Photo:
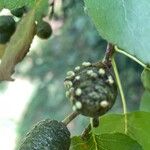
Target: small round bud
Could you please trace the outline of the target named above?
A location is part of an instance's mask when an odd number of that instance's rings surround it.
[[[82,94],[82,90],[79,88],[77,88],[75,92],[76,96],[80,96]]]
[[[82,66],[88,67],[91,66],[91,63],[89,62],[84,62],[83,61]]]
[[[72,87],[73,83],[70,81],[65,81],[64,83],[65,87],[69,89],[70,88]]]
[[[93,75],[93,70],[87,70],[87,75],[90,75],[90,77],[92,73]]]
[[[78,71],[80,70],[80,66],[76,66],[78,67],[74,67],[76,68],[73,70]]]
[[[70,94],[70,92],[68,91],[66,91],[66,97],[69,98]]]
[[[99,69],[99,74],[103,76],[104,74],[105,76],[105,70],[102,68]]]
[[[72,109],[74,111],[78,110],[77,109],[76,106],[73,106]]]
[[[90,76],[94,78],[96,78],[98,75],[97,74],[93,72]]]
[[[68,71],[67,73],[67,77],[71,78],[75,76],[75,73],[72,71]]]
[[[77,76],[76,75],[75,80],[79,81],[80,80],[80,76]]]
[[[111,85],[115,82],[114,81],[112,77],[113,76],[108,76],[108,78],[107,82]]]
[[[109,102],[105,100],[103,101],[101,101],[100,104],[101,107],[105,108],[109,106]]]
[[[75,104],[75,105],[77,109],[81,109],[82,107],[82,103],[79,101],[78,100]]]

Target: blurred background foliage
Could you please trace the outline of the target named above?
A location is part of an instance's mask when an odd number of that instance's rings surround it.
[[[65,90],[63,84],[64,79],[67,71],[72,70],[75,66],[79,65],[84,61],[95,62],[103,58],[106,46],[106,41],[101,38],[98,33],[87,14],[85,14],[83,1],[79,0],[62,0],[62,3],[56,4],[57,6],[53,21],[50,22],[54,28],[53,35],[50,39],[44,41],[37,39],[34,41],[38,44],[32,48],[29,54],[19,66],[17,70],[17,75],[28,79],[33,84],[37,87],[24,114],[18,125],[17,134],[18,132],[18,141],[22,138],[31,127],[37,122],[46,118],[62,120],[72,111],[70,103],[65,96]],[[142,68],[137,64],[130,60],[124,56],[117,54],[116,57],[119,70],[127,102],[128,107],[128,111],[133,111],[138,109],[139,105],[139,101],[143,91],[143,88],[140,79]],[[80,134],[89,120],[85,117],[81,116],[76,119],[69,125],[72,135]],[[117,113],[122,112],[122,108],[119,95],[116,104],[110,112],[114,112]],[[61,27],[56,29],[55,26],[57,24],[61,24]]]

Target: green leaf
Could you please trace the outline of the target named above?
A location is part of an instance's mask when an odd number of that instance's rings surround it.
[[[0,0],[0,9],[4,8],[13,9],[24,6],[25,5],[29,7],[31,7],[35,5],[36,1],[34,0]]]
[[[20,23],[19,23],[15,32],[11,38],[10,41],[7,46],[4,54],[1,61],[0,68],[0,81],[7,80],[12,80],[11,76],[14,72],[15,65],[21,61],[25,56],[29,50],[31,44],[34,36],[35,34],[35,12],[34,10],[30,12],[24,17],[23,18]]]
[[[142,111],[146,111],[150,112],[150,71],[148,69],[144,69],[143,73],[142,71],[141,79],[143,83],[145,89],[146,89],[142,97],[140,105],[140,110]]]
[[[129,1],[121,0],[84,0],[85,2],[86,9],[88,13],[92,18],[92,19],[96,26],[101,36],[109,42],[116,45],[128,53],[136,57],[144,63],[146,64],[150,64],[150,57],[149,53],[150,49],[150,40],[149,42],[150,34],[150,21],[149,17],[150,11],[150,5],[149,0],[143,0],[139,2],[138,0],[127,0]]]
[[[30,8],[36,9],[35,10],[36,20],[39,20],[48,13],[48,0],[0,0],[0,10],[5,7],[5,8],[12,9],[18,8],[24,6],[24,5],[29,7]]]
[[[145,91],[143,95],[141,100],[140,109],[141,111],[145,111],[150,112],[150,91]]]
[[[133,112],[127,114],[127,135],[136,140],[142,146],[144,150],[149,150],[150,146],[150,141],[147,139],[150,139],[150,126],[149,128],[150,120],[150,113],[146,112]],[[111,115],[106,115],[102,117],[101,116],[100,122],[100,126],[97,128],[93,129],[93,132],[96,134],[112,133],[119,132],[124,134],[125,132],[125,128],[124,115],[114,114],[109,114]]]
[[[89,138],[90,139],[86,140],[87,141],[83,140],[79,137],[74,137],[73,136],[71,145],[70,150],[142,150],[142,148],[136,141],[132,139],[128,136],[124,134],[118,133],[113,133],[115,134],[110,134],[94,135],[94,140],[91,134]]]
[[[150,91],[150,71],[148,69],[144,69],[143,73],[142,71],[141,79],[145,88],[145,89]]]
[[[48,8],[49,4],[48,6],[48,0],[38,0],[36,3],[35,7],[36,13],[36,17],[35,17],[37,21],[39,21],[44,17],[42,16],[46,16],[48,12]]]

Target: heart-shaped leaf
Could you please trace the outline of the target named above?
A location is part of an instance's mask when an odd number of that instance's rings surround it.
[[[85,6],[88,13],[92,18],[92,19],[96,26],[101,36],[109,42],[116,45],[128,53],[136,57],[144,63],[146,64],[150,64],[150,53],[149,55],[150,47],[150,4],[149,0],[144,0],[140,1],[136,0],[84,0],[85,2]]]

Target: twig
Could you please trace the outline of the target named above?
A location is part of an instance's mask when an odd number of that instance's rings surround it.
[[[99,118],[92,118],[92,123],[94,128],[97,128],[99,125]]]
[[[70,115],[65,118],[62,122],[66,125],[68,125],[72,120],[76,118],[79,114],[78,112],[72,112]]]
[[[54,14],[54,12],[55,0],[53,0],[50,5],[51,9],[49,13],[49,19],[53,19],[52,18]]]
[[[103,57],[103,62],[106,64],[110,64],[111,63],[111,59],[115,51],[114,50],[114,46],[112,44],[108,43],[107,46],[104,58]]]
[[[112,44],[108,43],[107,46],[105,54],[103,60],[95,63],[92,65],[106,68],[110,68],[111,66],[111,59],[114,53],[115,52],[114,47]]]
[[[121,82],[118,71],[115,60],[116,59],[112,58],[112,63],[115,75],[119,90],[122,102],[123,107],[124,121],[124,125],[125,135],[127,132],[127,124],[128,126],[127,121],[127,106],[126,101],[123,90]]]
[[[91,130],[91,124],[88,124],[88,125],[81,134],[81,137],[83,140],[87,139],[88,136]]]
[[[150,68],[145,64],[137,58],[132,55],[131,55],[128,53],[120,49],[116,46],[114,48],[116,52],[120,53],[128,57],[139,64],[146,69],[150,70]]]

